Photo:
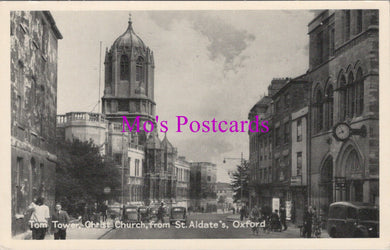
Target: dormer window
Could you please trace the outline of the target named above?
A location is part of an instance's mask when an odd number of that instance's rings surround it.
[[[120,61],[120,80],[129,80],[129,60],[127,56],[126,55],[122,55]]]
[[[136,81],[144,81],[144,59],[142,57],[138,57],[137,61],[136,62]]]

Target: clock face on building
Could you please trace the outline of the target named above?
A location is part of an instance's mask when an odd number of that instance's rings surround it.
[[[344,141],[348,139],[350,136],[350,130],[351,130],[349,125],[345,123],[339,123],[334,127],[333,132],[333,134],[336,139],[340,141]]]

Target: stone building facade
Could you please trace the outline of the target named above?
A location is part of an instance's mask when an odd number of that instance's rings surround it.
[[[311,127],[310,190],[310,203],[318,207],[322,215],[326,218],[329,203],[342,200],[367,202],[378,205],[379,199],[379,106],[378,51],[379,47],[378,36],[378,10],[325,10],[316,16],[309,24],[310,49],[309,56],[309,68],[306,79],[312,83],[311,98]],[[365,131],[365,135],[352,135],[347,141],[337,141],[332,134],[332,129],[338,122],[344,122],[354,129],[361,129]]]
[[[28,219],[25,214],[27,206],[38,196],[43,196],[46,200],[46,204],[52,209],[54,204],[56,156],[55,147],[56,127],[57,91],[57,58],[58,40],[63,38],[56,26],[52,15],[47,11],[12,11],[10,15],[11,71],[11,153],[12,235],[25,231]]]
[[[248,119],[252,122],[258,119],[260,123],[267,120],[269,130],[266,134],[260,131],[253,133],[248,131],[249,139],[249,170],[250,175],[249,182],[249,206],[258,205],[263,208],[267,207],[271,208],[272,206],[273,191],[272,187],[274,166],[273,165],[273,145],[274,135],[273,122],[274,106],[272,96],[280,90],[286,83],[289,80],[285,78],[274,78],[268,88],[268,95],[262,97],[251,109],[248,115]]]
[[[280,205],[286,207],[287,218],[292,220],[302,222],[304,203],[307,197],[306,187],[307,183],[307,165],[308,147],[307,124],[310,84],[304,80],[302,76],[294,79],[285,78],[281,79],[273,79],[269,87],[268,95],[261,98],[251,109],[249,115],[249,120],[254,121],[259,118],[259,122],[266,121],[270,130],[265,133],[260,131],[256,133],[249,132],[250,148],[250,165],[249,169],[251,177],[249,181],[250,185],[250,206],[257,205],[261,207],[265,210],[272,208],[272,202],[275,198],[279,201]]]
[[[309,32],[309,70],[297,80],[305,86],[304,97],[290,96],[290,105],[282,113],[278,113],[278,96],[283,97],[284,92],[292,81],[282,83],[283,87],[271,84],[267,96],[262,98],[250,111],[248,119],[253,120],[256,115],[269,119],[272,127],[268,133],[272,134],[272,163],[264,162],[265,150],[261,137],[267,136],[254,133],[249,134],[250,145],[251,199],[252,203],[271,204],[265,197],[280,197],[282,202],[292,200],[292,216],[301,217],[302,212],[296,212],[306,205],[314,205],[325,222],[327,216],[329,204],[336,201],[359,201],[379,205],[379,127],[378,30],[378,10],[325,10],[318,13],[308,26]],[[351,135],[344,140],[338,139],[334,133],[336,126],[341,123],[351,128]],[[268,164],[272,165],[272,184],[262,177]],[[287,176],[278,170],[282,170],[280,158],[288,158]],[[302,141],[297,140],[299,125],[302,131]],[[302,178],[298,176],[298,168],[300,164]],[[282,185],[282,179],[286,181],[286,185]],[[275,189],[280,189],[279,196]],[[289,127],[282,125],[288,122]]]

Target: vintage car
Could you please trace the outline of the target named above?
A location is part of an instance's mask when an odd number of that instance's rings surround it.
[[[138,212],[140,220],[140,221],[145,222],[149,222],[150,218],[150,213],[149,208],[145,206],[142,206],[138,208]]]
[[[134,206],[126,206],[123,212],[123,221],[126,222],[140,222],[140,216],[139,218],[138,208]]]
[[[151,206],[149,207],[150,219],[155,218],[157,217],[158,207],[159,206]]]
[[[172,207],[170,211],[170,216],[169,218],[170,224],[173,224],[177,222],[177,221],[184,222],[186,224],[187,224],[187,220],[186,209],[185,207]]]
[[[120,218],[121,214],[121,210],[122,210],[120,205],[109,205],[107,209],[107,216],[113,220],[118,219]]]
[[[330,204],[328,217],[327,224],[327,230],[331,238],[337,238],[341,237],[345,238],[357,238],[370,237],[374,238],[379,237],[379,211],[378,207],[372,205],[367,203],[357,202],[349,202],[344,201],[340,202],[337,202]]]

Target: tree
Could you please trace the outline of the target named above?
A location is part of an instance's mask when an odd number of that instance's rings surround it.
[[[233,189],[234,192],[233,197],[234,202],[236,202],[239,200],[244,201],[242,200],[247,200],[249,196],[249,181],[248,168],[248,164],[245,160],[242,165],[238,165],[236,170],[232,175],[232,181],[231,185]],[[242,195],[244,197],[241,197],[241,193]],[[242,188],[242,193],[241,191]]]
[[[119,195],[121,184],[121,174],[119,169],[115,167],[113,161],[109,159],[103,159],[99,152],[99,148],[91,141],[85,142],[76,139],[71,142],[67,141],[57,141],[57,148],[58,165],[56,169],[56,200],[62,203],[69,213],[75,215],[82,213],[84,204],[91,204],[96,203],[100,204],[103,200],[112,198]],[[108,187],[112,190],[110,194],[104,194],[104,187]]]

